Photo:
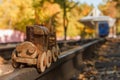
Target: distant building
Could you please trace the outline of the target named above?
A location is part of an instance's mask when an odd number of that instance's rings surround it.
[[[114,37],[115,39],[116,35],[116,28],[115,23],[116,19],[114,19],[108,16],[104,16],[102,12],[97,8],[95,8],[87,15],[89,16],[84,17],[81,19],[79,21],[88,26],[93,27],[96,29],[96,36],[98,36],[98,24],[101,22],[108,22],[110,29],[109,28],[109,33],[108,37]]]

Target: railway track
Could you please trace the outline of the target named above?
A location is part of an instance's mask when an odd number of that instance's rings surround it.
[[[87,54],[86,50],[89,50],[89,47],[95,48],[100,45],[97,45],[103,43],[104,43],[105,39],[93,39],[95,40],[91,40],[85,41],[81,43],[81,41],[71,42],[66,42],[67,44],[72,45],[77,45],[73,47],[66,50],[61,50],[63,51],[59,57],[58,61],[52,64],[52,66],[45,71],[46,72],[41,73],[40,74],[34,66],[21,68],[21,69],[14,70],[13,72],[0,77],[0,80],[70,80],[72,76],[73,77],[76,74],[80,72],[78,71],[80,68],[82,62],[81,61],[81,57],[83,54]],[[63,43],[59,43],[59,45],[63,45],[64,47],[64,44]]]
[[[6,60],[10,60],[11,58],[12,51],[15,49],[16,45],[20,43],[21,42],[17,43],[8,43],[0,44],[0,56],[4,58]],[[97,40],[95,39],[88,39],[86,40],[73,40],[63,41],[59,41],[57,42],[60,48],[64,47],[64,46],[68,45],[67,49],[68,47],[71,48],[73,47],[69,47],[75,45],[80,45],[84,44],[93,40]],[[61,50],[63,51],[67,50],[65,49],[65,48]]]

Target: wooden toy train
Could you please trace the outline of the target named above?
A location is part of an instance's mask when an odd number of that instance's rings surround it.
[[[12,66],[15,68],[19,68],[20,66],[25,64],[30,65],[36,65],[37,69],[41,72],[44,72],[46,68],[50,67],[51,63],[56,61],[60,52],[59,48],[56,42],[56,36],[55,31],[53,27],[48,27],[36,25],[32,25],[34,26],[27,26],[26,29],[26,35],[27,39],[26,41],[19,44],[18,44],[12,54]]]

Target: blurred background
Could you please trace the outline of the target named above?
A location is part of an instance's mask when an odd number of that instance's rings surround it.
[[[117,29],[116,30],[117,34],[120,34],[120,0],[0,0],[0,43],[15,42],[20,42],[25,40],[26,36],[25,34],[26,30],[26,26],[31,25],[38,24],[42,24],[46,26],[54,26],[56,30],[57,39],[59,40],[63,40],[65,35],[67,35],[66,39],[81,39],[82,37],[86,38],[90,38],[94,37],[95,33],[94,35],[95,30],[89,26],[86,26],[86,29],[85,26],[85,25],[78,21],[82,18],[88,15],[94,8],[98,8],[104,15],[109,16],[116,19],[116,24],[115,24]],[[65,33],[66,31],[66,34]]]

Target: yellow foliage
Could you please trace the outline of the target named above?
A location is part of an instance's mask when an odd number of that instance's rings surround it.
[[[88,28],[84,30],[86,31],[84,32],[91,34],[89,33],[94,33],[96,31],[93,29]]]
[[[61,11],[60,6],[59,5],[55,3],[51,3],[46,1],[44,4],[42,9],[44,13],[45,13],[50,16],[54,15],[56,13]]]
[[[35,24],[35,21],[38,21],[40,23],[44,23],[48,24],[48,23],[53,16],[54,18],[54,22],[51,23],[56,27],[57,35],[58,36],[63,36],[64,29],[63,26],[63,5],[60,4],[56,2],[54,4],[55,0],[50,0],[52,2],[49,2],[49,0],[3,0],[2,1],[0,5],[0,28],[16,28],[22,31],[25,31],[26,24],[27,25]],[[87,15],[90,12],[91,8],[91,7],[86,4],[82,5],[78,5],[71,10],[69,12],[68,8],[69,9],[67,6],[67,10],[68,12],[66,13],[68,20],[68,29],[67,33],[69,36],[73,36],[80,35],[82,32],[84,25],[81,24],[77,21],[80,19],[81,15],[82,17]],[[67,0],[70,6],[71,6],[75,3],[73,1],[73,3],[68,0]],[[86,32],[90,33],[94,32],[91,30],[86,30]],[[60,13],[55,16],[56,12],[57,14],[59,11]]]
[[[103,14],[104,14],[111,17],[115,18],[117,14],[116,4],[118,4],[114,1],[109,1],[111,2],[108,1],[105,5],[101,5],[98,7],[102,10]]]
[[[32,7],[32,2],[33,4],[32,0],[4,0],[1,2],[0,9],[0,21],[1,19],[0,24],[0,28],[5,28],[3,29],[9,28],[13,28],[14,30],[15,27],[21,30],[22,31],[23,30],[24,32],[25,27],[27,24],[27,22],[25,26],[25,23],[22,23],[26,21],[25,20],[29,19],[32,18],[30,19],[34,18],[33,14],[34,16],[34,11]]]

